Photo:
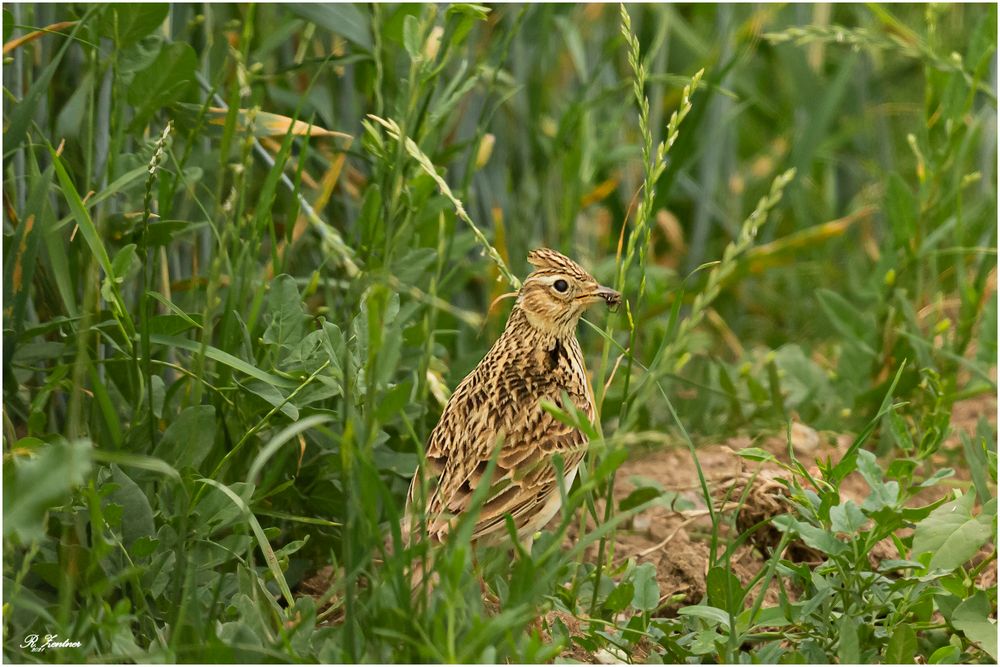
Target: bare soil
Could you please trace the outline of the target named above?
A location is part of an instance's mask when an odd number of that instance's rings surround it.
[[[619,503],[640,486],[653,485],[678,495],[673,507],[655,506],[635,516],[616,532],[612,555],[616,563],[633,557],[638,563],[649,562],[656,566],[664,614],[669,615],[673,609],[703,601],[711,535],[711,522],[691,452],[679,447],[648,452],[631,458],[618,470],[614,496]],[[698,447],[698,459],[717,509],[735,507],[747,484],[751,486],[736,523],[741,532],[762,520],[788,511],[780,479],[790,474],[778,465],[745,460],[735,452],[751,446],[766,450],[783,462],[789,462],[787,438],[783,435],[752,442],[747,437],[737,437],[723,443]],[[956,469],[950,484],[967,486],[970,479],[958,431],[974,434],[980,417],[986,417],[995,429],[997,422],[997,396],[987,394],[954,405],[950,435],[931,463]],[[820,433],[803,424],[794,424],[791,444],[797,459],[817,475],[816,461],[830,459],[836,462],[853,441],[853,435]],[[777,544],[780,536],[774,528],[764,528],[735,552],[731,562],[733,572],[745,586],[765,565],[770,548]],[[841,485],[842,496],[860,504],[871,492],[861,476],[853,472]],[[819,562],[820,556],[803,544],[791,544],[785,556],[801,563]],[[884,559],[902,558],[889,539],[877,545],[870,555],[873,565]],[[945,486],[925,489],[910,501],[916,506],[930,504],[945,494]],[[588,656],[576,647],[563,657],[588,662],[603,662],[602,656]],[[778,591],[773,582],[764,600],[768,604],[778,603]],[[981,576],[996,579],[996,566],[987,569]],[[726,534],[719,539],[724,550]],[[880,461],[884,470],[890,461]],[[596,558],[596,552],[587,554],[587,558]],[[785,590],[794,599],[795,591]]]

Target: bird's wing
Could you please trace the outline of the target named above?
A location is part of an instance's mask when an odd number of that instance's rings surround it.
[[[481,508],[473,535],[477,539],[503,530],[505,514],[509,513],[520,530],[559,487],[551,456],[557,453],[562,454],[565,473],[575,470],[585,451],[586,438],[578,429],[561,423],[540,406],[542,396],[561,406],[563,388],[556,393],[557,387],[531,387],[529,391],[499,391],[487,396],[482,382],[462,383],[452,397],[429,439],[426,454],[428,464],[423,476],[430,482],[426,502],[427,531],[433,537],[442,540],[458,516],[470,507],[472,495],[486,480],[487,468],[498,444],[500,449],[487,496]],[[572,402],[593,417],[587,390],[567,391]],[[419,506],[416,499],[420,492],[421,476],[420,471],[410,486],[408,508]]]

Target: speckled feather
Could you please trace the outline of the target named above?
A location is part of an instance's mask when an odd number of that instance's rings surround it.
[[[473,492],[484,482],[487,467],[497,445],[501,447],[488,492],[473,531],[473,540],[487,539],[505,535],[504,515],[510,513],[522,539],[529,538],[556,514],[561,500],[552,455],[562,455],[567,490],[586,451],[586,437],[581,431],[558,421],[540,406],[543,398],[563,407],[564,394],[592,421],[595,415],[594,401],[575,330],[581,313],[591,304],[600,301],[617,306],[619,294],[601,286],[581,266],[553,250],[539,249],[529,254],[529,262],[537,268],[525,280],[504,331],[480,363],[457,387],[430,436],[426,448],[426,465],[414,478],[409,491],[404,532],[405,537],[422,522],[412,512],[425,506],[424,521],[429,537],[441,541],[453,525],[455,518],[470,507]],[[422,476],[427,482],[426,504],[420,502]],[[566,283],[565,294],[557,289]]]

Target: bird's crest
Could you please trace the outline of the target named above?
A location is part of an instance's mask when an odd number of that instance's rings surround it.
[[[527,261],[540,272],[560,272],[568,274],[582,280],[593,280],[589,273],[574,261],[558,252],[548,248],[538,248],[528,252]]]

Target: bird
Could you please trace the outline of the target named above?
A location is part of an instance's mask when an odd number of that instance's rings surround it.
[[[593,423],[595,416],[595,401],[575,329],[585,309],[600,302],[615,311],[623,299],[618,291],[602,285],[580,265],[557,251],[539,247],[528,254],[527,260],[534,268],[521,285],[503,332],[477,366],[457,386],[427,440],[424,459],[410,485],[401,526],[405,543],[410,544],[423,530],[432,543],[444,542],[460,517],[470,509],[473,495],[482,484],[490,485],[472,530],[472,542],[497,544],[507,535],[505,515],[512,517],[519,541],[530,550],[534,535],[554,517],[561,507],[558,473],[552,458],[562,456],[565,489],[569,491],[586,450],[587,438],[580,429],[563,423],[542,407],[546,400],[569,412],[568,400]],[[497,462],[491,476],[486,473],[492,458]]]

